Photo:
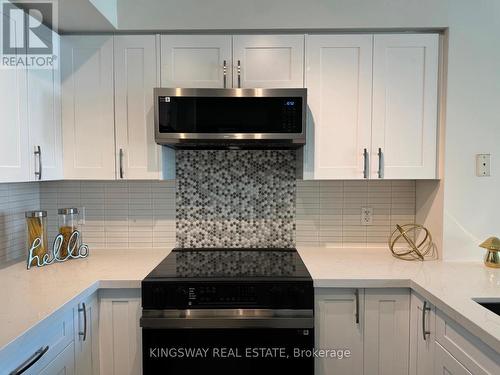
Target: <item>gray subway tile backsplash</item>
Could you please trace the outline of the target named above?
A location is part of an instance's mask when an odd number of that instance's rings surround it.
[[[401,224],[415,222],[415,181],[315,181],[289,180],[289,175],[285,174],[288,182],[284,187],[271,176],[262,172],[272,186],[281,186],[282,190],[270,189],[264,199],[256,184],[241,188],[241,192],[251,192],[235,206],[250,223],[251,231],[237,222],[238,216],[215,215],[213,223],[213,233],[227,233],[226,241],[220,244],[227,246],[233,245],[231,234],[240,230],[239,239],[241,244],[256,243],[255,238],[264,238],[267,232],[275,231],[275,238],[282,238],[283,233],[289,233],[286,244],[301,246],[340,247],[385,247],[389,235],[396,223]],[[176,247],[176,188],[180,181],[52,181],[54,182],[0,184],[0,266],[26,257],[24,211],[42,208],[48,211],[49,234],[57,234],[57,208],[75,206],[83,209],[85,221],[81,227],[84,240],[91,248],[164,247]],[[237,181],[233,181],[233,188],[221,185],[212,192],[216,185],[212,185],[205,193],[204,202],[211,204],[215,214],[229,201],[229,207],[234,207],[235,196],[231,195],[232,188],[240,189]],[[373,225],[361,226],[361,207],[373,207]],[[291,206],[276,204],[279,199],[294,200],[295,204]],[[206,237],[206,228],[199,232],[190,232],[190,236]],[[196,204],[187,207],[188,213],[204,206]],[[272,218],[284,212],[288,212],[277,221]],[[260,217],[258,207],[268,210]],[[216,195],[220,189],[225,189],[226,195]],[[247,197],[252,204],[241,205]],[[264,207],[269,200],[271,209]],[[227,232],[227,228],[234,228],[234,232]],[[262,164],[257,170],[266,170]],[[295,212],[289,217],[288,209]],[[177,237],[177,245],[183,244]],[[189,231],[194,229],[189,222]]]

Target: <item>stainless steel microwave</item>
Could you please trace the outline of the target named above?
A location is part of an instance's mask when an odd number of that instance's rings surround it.
[[[220,148],[238,149],[285,148],[297,148],[304,145],[306,140],[305,133],[307,98],[307,90],[302,88],[292,89],[204,89],[182,88],[154,88],[155,106],[155,138],[157,143],[175,148],[203,148],[207,149]]]

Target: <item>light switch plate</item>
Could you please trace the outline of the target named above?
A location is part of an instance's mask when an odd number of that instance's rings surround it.
[[[373,224],[373,208],[371,207],[362,207],[361,210],[361,225],[367,226]]]
[[[491,175],[491,155],[489,154],[477,154],[476,157],[476,175],[479,177],[487,177]]]

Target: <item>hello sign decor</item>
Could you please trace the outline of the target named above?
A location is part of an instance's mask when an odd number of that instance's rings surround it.
[[[63,262],[71,259],[86,258],[89,254],[89,249],[87,244],[82,244],[78,246],[80,235],[79,231],[75,230],[72,233],[67,244],[67,254],[64,258],[60,256],[64,240],[63,234],[59,234],[54,240],[52,248],[52,254],[46,253],[41,256],[34,254],[35,250],[42,246],[42,241],[39,237],[34,240],[28,252],[27,267],[28,271],[32,266],[33,264],[40,267],[52,264],[56,262]]]

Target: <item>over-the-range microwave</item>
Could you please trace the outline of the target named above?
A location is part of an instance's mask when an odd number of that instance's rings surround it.
[[[283,89],[234,89],[154,88],[155,106],[155,138],[157,143],[175,148],[229,149],[296,148],[305,145],[307,96],[307,90],[303,88]]]

